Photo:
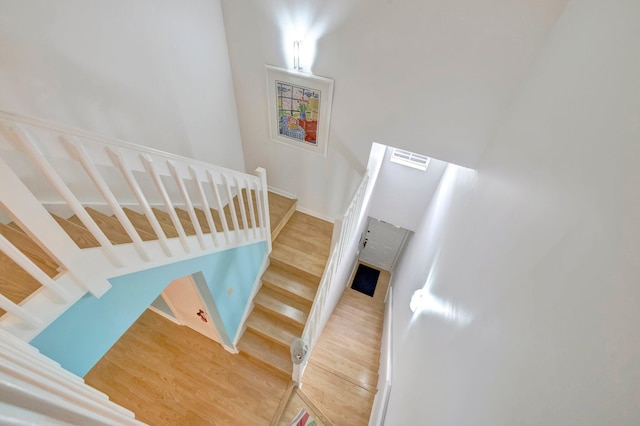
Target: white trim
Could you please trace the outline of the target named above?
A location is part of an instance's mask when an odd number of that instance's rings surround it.
[[[238,349],[234,347],[230,347],[225,345],[222,345],[224,349],[228,352],[232,354],[238,354],[239,352],[239,350]]]
[[[159,309],[151,305],[147,308],[151,311],[169,320],[178,325],[184,325],[178,321],[177,318],[175,318],[171,316]]]
[[[144,425],[135,419],[133,412],[110,401],[107,395],[85,384],[83,380],[64,369],[58,364],[40,353],[37,349],[0,329],[0,393],[3,403],[8,405],[12,411],[21,411],[20,417],[32,417],[29,412],[38,413],[56,419],[55,424],[134,425]],[[4,415],[8,411],[6,405],[0,408]],[[42,424],[40,423],[23,423],[11,422],[11,424]],[[0,423],[5,424],[6,417],[0,419]]]
[[[268,191],[273,193],[290,199],[297,200],[297,196],[295,194],[270,186],[268,186]]]
[[[377,390],[372,407],[368,426],[382,426],[385,420],[392,384],[392,368],[393,364],[392,360],[393,352],[392,347],[393,295],[392,284],[390,279],[385,306],[385,314],[383,328],[383,338],[381,348],[381,357],[384,349],[385,359],[386,363],[380,363],[378,372],[379,378],[377,385]]]
[[[331,218],[329,217],[313,211],[299,205],[297,205],[296,210],[314,217],[328,222],[333,223],[335,222],[335,218]]]

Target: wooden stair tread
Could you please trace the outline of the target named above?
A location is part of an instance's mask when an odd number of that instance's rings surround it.
[[[302,332],[302,327],[292,325],[278,319],[261,310],[254,310],[249,317],[246,324],[248,329],[252,330],[253,332],[289,348],[293,339],[301,336]]]
[[[325,237],[321,238],[317,236],[315,232],[305,233],[300,233],[296,235],[292,235],[289,228],[285,227],[275,241],[285,244],[289,247],[304,253],[312,253],[319,257],[328,258],[331,247],[331,239]]]
[[[359,307],[360,308],[365,309],[373,313],[384,312],[385,307],[384,300],[377,300],[372,297],[353,289],[349,286],[345,291],[342,296],[347,304]]]
[[[194,208],[194,212],[195,214],[201,229],[203,233],[210,233],[211,231],[207,221],[203,210]],[[175,208],[176,212],[181,220],[188,221],[193,225],[189,212],[185,210],[180,208]],[[198,210],[200,211],[201,215],[198,214]]]
[[[262,288],[255,297],[254,301],[257,307],[268,311],[286,321],[290,320],[303,326],[305,325],[308,315],[308,313],[292,305],[290,300],[282,300],[286,299],[277,293],[266,288]]]
[[[248,355],[249,358],[256,360],[266,365],[279,372],[287,375],[291,375],[293,369],[293,365],[290,356],[289,350],[281,345],[266,339],[250,331],[246,331],[238,344],[238,348],[241,354]]]
[[[199,208],[194,208],[195,212],[199,222],[203,231],[203,232],[209,232],[210,234],[211,230],[206,217],[205,211]],[[218,211],[212,208],[211,207],[210,211],[216,232],[223,232],[223,228]]]
[[[384,313],[376,313],[378,314],[371,313],[365,310],[358,309],[358,307],[342,304],[336,307],[337,312],[342,312],[344,317],[347,318],[351,317],[355,320],[359,320],[376,325],[382,327],[382,322],[384,318]]]
[[[109,216],[87,206],[86,211],[96,224],[102,231],[112,244],[127,244],[132,242],[131,238],[130,238],[119,221],[114,217]],[[75,215],[67,219],[67,220],[83,227],[84,225],[81,220]]]
[[[348,353],[356,352],[361,355],[364,354],[371,358],[375,358],[377,364],[380,354],[380,344],[365,344],[335,333],[322,333],[318,341],[316,348],[325,347],[332,351],[344,351]]]
[[[163,211],[156,208],[151,208],[158,221],[161,227],[167,238],[177,238],[179,235],[174,225],[170,215]]]
[[[340,356],[336,357],[329,356],[325,358],[319,354],[317,357],[314,351],[314,357],[310,362],[345,380],[370,392],[375,393],[377,388],[378,374],[362,368],[355,362]]]
[[[357,329],[353,328],[348,330],[344,330],[344,327],[333,324],[329,322],[325,325],[325,329],[343,335],[346,339],[353,340],[360,343],[364,345],[373,346],[379,345],[379,340],[380,342],[383,333],[373,333],[365,328]]]
[[[41,287],[40,283],[29,274],[5,254],[0,251],[0,293],[16,304],[20,304],[25,299]],[[6,312],[0,308],[0,316]]]
[[[297,200],[285,197],[268,191],[270,228],[272,236],[272,241],[274,241],[285,226],[293,214],[295,213],[296,209]]]
[[[243,223],[242,216],[240,209],[240,205],[237,194],[232,200],[235,211],[236,217],[238,224],[238,229],[242,230],[245,228]],[[224,208],[224,215],[226,219],[228,226],[230,230],[235,230],[235,226],[233,222],[233,216],[230,204],[227,204]],[[247,222],[251,221],[250,220],[250,214],[247,208]]]
[[[20,226],[15,222],[12,221],[8,223],[7,226],[12,227],[12,228],[18,230],[16,231],[24,232]]]
[[[45,272],[50,277],[54,277],[57,275],[59,265],[35,242],[23,232],[4,224],[0,224],[0,233],[33,262]]]
[[[379,367],[379,359],[380,355],[379,348],[376,352],[371,351],[361,352],[359,350],[347,348],[340,346],[334,346],[333,345],[317,345],[314,349],[314,359],[319,362],[325,361],[333,369],[341,371],[347,375],[352,375],[358,377],[361,383],[375,385],[378,379],[377,374]],[[371,376],[376,382],[371,382],[362,378]],[[332,364],[332,359],[342,359],[343,360]]]
[[[174,208],[184,230],[186,235],[196,235],[195,227],[191,221],[189,214],[184,210],[178,208]]]
[[[288,223],[288,228],[292,230],[302,230],[318,237],[331,239],[333,231],[333,223],[324,220],[299,211],[296,211],[292,216]]]
[[[262,278],[263,285],[275,291],[289,295],[304,303],[311,304],[315,297],[317,285],[311,281],[288,272],[287,270],[274,266],[270,266],[265,272]]]
[[[150,222],[147,217],[143,214],[135,211],[125,207],[122,209],[134,227],[138,232],[140,236],[143,241],[157,240],[158,238]]]
[[[65,232],[70,236],[79,248],[91,248],[100,246],[100,245],[93,235],[84,227],[60,217],[52,213],[51,215]]]
[[[287,264],[308,273],[313,276],[319,279],[322,277],[326,263],[326,258],[319,257],[313,253],[304,253],[282,244],[276,239],[272,246],[271,258],[276,260],[284,264]]]

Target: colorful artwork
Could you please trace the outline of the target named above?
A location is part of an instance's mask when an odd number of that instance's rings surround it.
[[[333,80],[327,78],[266,65],[267,101],[269,120],[269,135],[271,141],[326,157],[330,128],[331,107],[333,92]]]
[[[313,146],[318,146],[317,133],[321,92],[318,90],[281,81],[276,81],[276,99],[278,115],[278,131],[279,135],[300,141]]]

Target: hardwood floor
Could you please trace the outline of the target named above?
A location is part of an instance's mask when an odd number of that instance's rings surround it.
[[[220,345],[190,329],[176,324],[150,311],[146,311],[138,320],[85,377],[87,383],[108,394],[113,401],[135,412],[138,419],[152,425],[267,425],[273,418],[290,382],[290,378],[241,356],[228,353]],[[292,393],[283,415],[277,424],[284,425],[303,407],[313,413],[320,424],[351,425],[367,425],[375,393],[382,323],[384,300],[390,276],[382,270],[373,299],[350,289],[346,290],[312,354],[304,376],[302,389]]]
[[[127,332],[88,374],[85,379],[88,384],[108,394],[113,401],[135,412],[138,419],[151,425],[255,425],[268,424],[272,417],[288,384],[289,380],[240,356],[228,353],[217,343],[186,327],[180,326],[152,312],[147,310]]]
[[[85,377],[86,382],[109,395],[113,401],[135,412],[138,419],[153,425],[266,425],[273,418],[291,378],[290,341],[301,334],[329,253],[333,225],[295,210],[295,201],[269,193],[271,227],[274,240],[270,267],[263,277],[263,284],[239,347],[244,356],[230,354],[215,342],[186,327],[180,326],[147,310]],[[385,296],[390,276],[382,270],[373,299],[350,289],[346,290],[312,353],[303,381],[303,389],[294,391],[285,410],[285,416],[290,417],[302,407],[309,407],[321,424],[364,425],[368,423],[376,385]],[[0,290],[19,303],[40,285],[5,256],[0,256],[0,271],[11,280],[0,279]],[[20,245],[25,254],[52,276],[57,273],[57,265],[17,227],[10,225],[0,227],[0,232]],[[68,220],[54,217],[81,248],[97,246],[97,242],[75,216]],[[87,209],[109,239],[115,243],[129,242],[129,238],[115,218]],[[143,240],[157,238],[146,217],[132,211],[126,211]],[[195,232],[186,213],[177,210],[186,233]],[[204,230],[209,230],[204,211],[197,210],[198,221]],[[214,213],[214,225],[222,231],[219,215]],[[164,212],[156,211],[162,227],[166,219]]]
[[[337,424],[354,425],[367,425],[376,391],[384,310],[384,302],[391,275],[385,271],[381,271],[374,295],[370,297],[349,288],[346,289],[327,324],[312,353],[303,378],[302,390],[330,420]]]

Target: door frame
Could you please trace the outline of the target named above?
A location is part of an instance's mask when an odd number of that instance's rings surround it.
[[[220,344],[227,350],[233,352],[233,344],[227,332],[223,322],[216,303],[208,287],[206,279],[201,271],[184,277],[190,278],[194,287],[202,300],[204,308],[208,317],[210,318],[213,326],[220,339]],[[175,318],[173,321],[180,325],[188,327],[176,308],[171,301],[169,297],[166,297],[164,290],[161,295],[171,310]],[[164,316],[170,319],[168,316]]]
[[[365,249],[365,243],[367,239],[367,234],[369,230],[371,220],[373,220],[395,227],[404,231],[403,237],[398,249],[395,254],[388,271],[391,272],[395,266],[401,254],[404,250],[408,237],[411,231],[388,222],[375,218],[371,216],[368,216],[366,225],[361,236],[357,261],[361,261],[366,264],[367,262],[361,260],[361,256]],[[376,265],[372,265],[379,269],[383,269]]]

